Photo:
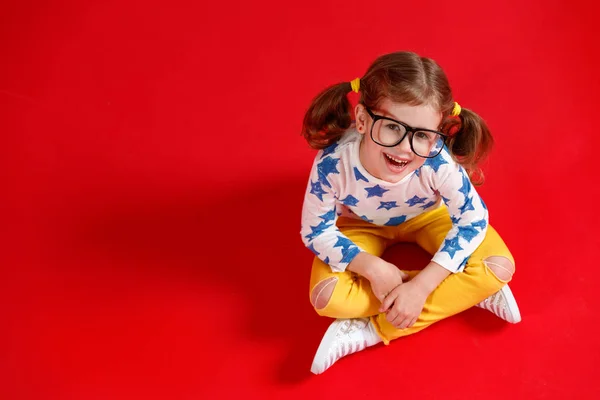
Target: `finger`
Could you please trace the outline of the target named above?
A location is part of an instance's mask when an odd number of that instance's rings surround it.
[[[415,318],[414,317],[408,326],[409,327],[415,326],[414,325],[418,319],[418,317]]]
[[[396,299],[397,295],[397,290],[399,286],[398,286],[387,295],[381,305],[379,311],[381,312],[385,312],[389,309]]]
[[[388,312],[386,316],[387,321],[393,324],[394,319],[398,316],[398,311],[394,308],[396,307],[392,307]]]
[[[381,303],[379,310],[379,312],[387,312],[392,305],[393,305],[395,298],[395,296],[388,294],[383,300]]]
[[[399,325],[399,329],[406,329],[409,325],[413,318],[407,317],[403,319]]]
[[[405,319],[405,317],[402,313],[398,313],[395,318],[391,321],[391,324],[395,327],[399,329],[403,320]]]

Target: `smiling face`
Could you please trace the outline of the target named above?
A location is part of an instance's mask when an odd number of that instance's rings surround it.
[[[383,147],[373,141],[370,134],[373,121],[362,104],[358,104],[355,108],[356,128],[363,136],[360,146],[359,156],[362,165],[372,176],[391,183],[397,183],[405,177],[422,166],[426,159],[418,156],[411,150],[408,136],[400,143],[394,147]],[[412,127],[435,130],[439,128],[442,118],[442,114],[430,105],[411,106],[406,104],[392,102],[387,98],[380,102],[379,106],[371,111],[375,114],[400,121]]]

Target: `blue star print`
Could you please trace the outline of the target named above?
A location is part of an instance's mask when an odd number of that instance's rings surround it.
[[[339,261],[342,263],[350,263],[355,257],[357,255],[361,252],[360,251],[357,247],[353,247],[345,250],[346,251],[342,250],[342,259]]]
[[[471,210],[475,210],[475,209],[472,203],[472,197],[466,197],[465,200],[465,202],[461,208],[459,208],[459,209],[462,215],[463,214],[468,211]]]
[[[417,204],[419,204],[424,203],[427,198],[426,197],[422,198],[421,198],[416,195],[415,196],[405,202],[407,204],[411,207]]]
[[[403,215],[401,216],[390,218],[390,220],[383,225],[390,226],[395,226],[399,225],[405,221],[406,220],[406,216]]]
[[[324,220],[324,222],[333,221],[335,218],[335,207],[334,209],[329,211],[324,214],[318,217]]]
[[[328,155],[334,152],[338,145],[339,144],[335,143],[327,147],[323,150],[323,155],[322,153],[321,159],[325,158]]]
[[[342,247],[342,251],[343,251],[350,247],[354,246],[354,243],[350,240],[349,239],[342,236],[338,236],[337,238],[337,242],[333,245],[334,249],[336,247]]]
[[[469,259],[469,257],[465,257],[464,259],[459,265],[457,269],[457,270],[461,270],[466,264]]]
[[[363,180],[368,183],[369,182],[368,179],[361,174],[357,167],[354,167],[354,172],[356,180],[357,181]]]
[[[428,158],[423,165],[423,166],[427,166],[431,168],[437,173],[441,165],[449,163],[443,158],[441,154],[437,156],[432,158]]]
[[[328,256],[322,261],[326,264],[329,264],[330,261]]]
[[[443,196],[441,196],[441,197],[446,205],[448,205],[450,201],[450,199],[446,198]]]
[[[398,207],[396,203],[396,201],[385,202],[381,201],[380,204],[380,206],[376,209],[378,210],[383,208],[387,210]]]
[[[446,239],[444,242],[444,247],[439,251],[442,252],[447,252],[452,260],[452,258],[453,258],[456,252],[456,251],[463,250],[463,249],[458,242],[458,237],[455,237],[451,239]]]
[[[341,173],[337,169],[337,163],[339,162],[339,158],[335,159],[329,156],[325,158],[318,164],[317,169],[319,180],[326,186],[331,188],[331,185],[327,179],[327,175],[332,174],[337,174]]]
[[[417,177],[420,177],[420,168],[414,171],[414,172]]]
[[[480,198],[481,203],[482,207],[486,210],[488,209],[486,205],[482,199]]]
[[[461,167],[462,177],[462,185],[458,192],[462,192],[466,199],[471,189],[471,184],[467,175],[463,169]]]
[[[456,217],[451,215],[450,217],[453,224],[458,224],[461,218],[460,217]]]
[[[471,224],[474,227],[480,228],[482,231],[487,225],[487,223],[485,219],[481,219],[481,220],[476,221]]]
[[[382,197],[383,194],[390,190],[380,187],[382,186],[377,185],[375,186],[370,188],[366,188],[364,189],[368,192],[367,198],[374,197]]]
[[[328,192],[324,191],[319,181],[315,182],[310,181],[311,188],[310,193],[315,195],[320,201],[324,201],[322,195],[327,193]]]
[[[354,197],[355,196],[349,195],[345,198],[346,199],[340,200],[344,205],[351,206],[355,206],[358,204],[359,200]]]
[[[467,225],[469,226],[459,226],[457,236],[462,238],[468,242],[470,243],[474,237],[475,237],[480,233],[471,225]]]
[[[367,217],[363,215],[364,216],[361,216],[359,217],[367,222],[371,223],[374,221],[367,218],[369,217]]]
[[[331,226],[332,225],[327,224],[327,221],[323,221],[316,226],[310,226],[310,227],[312,231],[311,233],[304,237],[310,241],[321,234],[325,229]]]
[[[426,209],[436,204],[436,201],[432,201],[428,202],[428,203],[421,206],[419,207],[425,210]]]
[[[320,254],[314,247],[314,245],[312,242],[307,248],[310,250],[317,256]]]

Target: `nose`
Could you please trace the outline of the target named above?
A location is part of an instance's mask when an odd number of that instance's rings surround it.
[[[396,144],[396,149],[400,151],[409,153],[412,152],[410,144],[410,133],[407,133],[401,142],[397,145]]]

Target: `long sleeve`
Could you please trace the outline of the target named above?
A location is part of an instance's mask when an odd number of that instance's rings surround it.
[[[347,266],[361,250],[337,228],[336,223],[337,218],[336,209],[337,198],[336,194],[337,180],[341,179],[340,172],[337,167],[340,159],[329,155],[321,150],[317,155],[313,164],[303,204],[301,224],[301,234],[303,242],[314,254],[331,267],[333,272],[343,272]]]
[[[488,225],[488,213],[487,208],[471,183],[466,172],[462,166],[456,164],[449,168],[444,169],[444,173],[438,176],[441,183],[437,188],[449,211],[452,222],[452,227],[432,260],[454,273],[463,271],[468,259],[485,238]]]

